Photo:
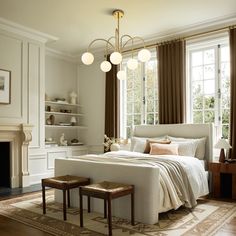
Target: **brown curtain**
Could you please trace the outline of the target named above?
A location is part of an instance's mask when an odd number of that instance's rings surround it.
[[[230,133],[229,140],[232,147],[232,148],[230,151],[230,157],[232,158],[236,158],[236,29],[230,29],[229,38],[230,36],[230,84],[231,88],[230,101]]]
[[[186,110],[185,101],[185,86],[186,82],[185,75],[185,41],[180,40],[176,41],[177,40],[162,44],[157,47],[158,68],[159,90],[159,124],[184,123],[185,121],[185,108]]]
[[[112,69],[108,72],[106,74],[106,80],[105,109],[105,134],[109,137],[119,138],[119,81],[117,78],[117,70],[118,72],[117,66],[112,65]]]

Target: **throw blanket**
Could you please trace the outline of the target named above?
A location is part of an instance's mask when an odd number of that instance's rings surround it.
[[[160,205],[160,208],[165,209],[176,209],[183,205],[187,207],[193,207],[197,204],[196,199],[201,196],[205,195],[209,193],[207,179],[204,168],[198,159],[192,157],[188,157],[165,155],[152,155],[133,152],[125,151],[121,151],[117,152],[109,152],[105,154],[101,155],[87,155],[83,157],[80,157],[80,159],[85,159],[91,161],[98,161],[104,162],[131,163],[137,165],[150,165],[158,167],[160,170],[160,182],[159,184],[164,196],[163,201]]]

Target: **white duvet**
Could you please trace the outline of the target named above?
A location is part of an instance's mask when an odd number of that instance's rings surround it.
[[[101,155],[87,155],[83,157],[80,157],[80,159],[85,159],[89,161],[97,161],[113,163],[131,163],[137,165],[148,165],[155,166],[160,168],[160,181],[159,186],[160,192],[158,212],[162,212],[167,211],[171,209],[177,209],[179,206],[184,205],[188,207],[192,207],[196,205],[196,199],[209,193],[208,182],[206,173],[202,164],[197,158],[193,157],[182,156],[164,155],[152,155],[134,152],[126,151],[120,151],[116,152],[109,152],[105,154]],[[173,178],[173,176],[166,167],[168,162],[172,163],[178,167],[182,171],[175,171],[177,178]]]

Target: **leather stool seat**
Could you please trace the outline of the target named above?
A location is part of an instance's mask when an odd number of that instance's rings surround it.
[[[92,197],[99,198],[104,200],[104,218],[107,218],[107,211],[108,213],[108,221],[109,235],[112,235],[112,223],[111,204],[111,200],[120,197],[131,194],[131,224],[134,225],[134,185],[130,185],[126,184],[112,182],[106,181],[102,181],[104,182],[96,183],[80,187],[80,226],[83,227],[83,195],[90,197]],[[107,204],[108,206],[108,212],[107,209]]]

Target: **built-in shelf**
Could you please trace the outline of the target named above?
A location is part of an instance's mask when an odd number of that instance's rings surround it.
[[[69,106],[82,107],[82,105],[76,104],[72,104],[68,103],[64,102],[66,103],[62,102],[50,101],[45,101],[45,104],[60,105],[65,106]]]
[[[58,128],[56,129],[61,128],[68,128],[68,129],[72,128],[70,129],[74,128],[83,129],[87,129],[87,127],[85,126],[71,126],[67,125],[69,126],[57,125],[45,125],[46,128]]]
[[[45,111],[45,114],[52,115],[61,115],[76,116],[84,116],[84,114],[78,113],[73,113],[59,112],[51,112]]]
[[[58,146],[61,142],[61,133],[65,133],[65,137],[69,144],[69,140],[76,139],[81,141],[81,138],[83,141],[83,135],[84,129],[86,132],[87,127],[82,125],[84,114],[82,114],[81,110],[84,107],[78,104],[73,104],[61,101],[45,101],[45,139],[50,138],[56,141],[57,145],[45,143],[45,147],[47,148],[47,151],[51,153],[52,159],[59,156],[54,153],[60,153],[60,155],[65,157],[70,156],[76,155],[75,156],[86,154],[88,153],[88,147],[85,145],[78,145]],[[73,118],[76,122],[71,122]],[[50,165],[53,166],[53,160]],[[74,125],[70,125],[73,123]]]
[[[83,150],[88,148],[88,146],[84,144],[82,145],[73,145],[61,146],[57,145],[59,146],[45,146],[46,149],[65,149],[69,148],[78,149],[82,149]]]

